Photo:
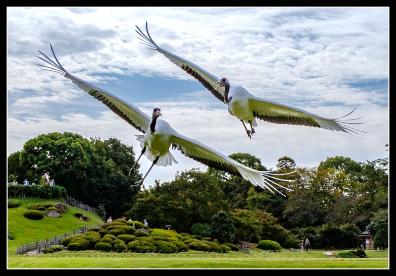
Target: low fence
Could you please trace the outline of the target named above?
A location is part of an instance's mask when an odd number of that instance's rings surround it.
[[[83,209],[83,210],[91,212],[98,215],[98,209],[95,208],[85,204],[68,196],[64,199],[64,203],[76,207]]]
[[[40,253],[45,249],[53,245],[59,245],[66,238],[70,236],[87,232],[90,229],[101,226],[99,225],[88,225],[90,226],[85,226],[68,233],[62,234],[64,235],[59,235],[52,238],[39,241],[17,247],[16,253],[19,254],[25,254],[29,252],[34,251],[37,253]]]

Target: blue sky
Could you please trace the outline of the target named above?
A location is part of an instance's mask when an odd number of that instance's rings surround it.
[[[299,166],[315,166],[329,156],[344,155],[359,161],[371,160],[386,156],[385,147],[389,138],[388,106],[389,50],[389,8],[264,8],[125,8],[71,8],[7,7],[8,51],[8,135],[7,150],[8,154],[21,149],[25,141],[42,133],[72,131],[87,137],[116,138],[127,144],[139,148],[134,136],[138,132],[99,102],[61,76],[38,68],[36,55],[38,50],[49,53],[49,42],[53,45],[62,65],[74,75],[102,88],[149,113],[156,106],[161,107],[164,117],[178,132],[200,141],[226,154],[237,152],[248,152],[260,158],[266,167],[273,168],[278,158],[284,155],[294,158]],[[313,128],[273,124],[260,121],[253,140],[248,140],[239,121],[229,115],[225,106],[215,98],[196,81],[160,54],[148,49],[140,43],[134,30],[135,25],[143,26],[147,19],[153,38],[160,46],[204,68],[218,77],[226,76],[232,84],[242,85],[253,95],[298,107],[319,115],[332,118],[342,116],[358,106],[355,117],[361,117],[365,124],[359,127],[368,134],[359,136]],[[166,181],[173,179],[177,171],[206,167],[178,153],[174,153],[179,164],[170,168],[156,167],[147,179],[146,186],[152,185],[155,179]],[[141,172],[145,172],[151,163],[142,157]]]

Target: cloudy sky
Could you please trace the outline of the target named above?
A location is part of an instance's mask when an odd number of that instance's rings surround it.
[[[8,136],[7,149],[8,155],[23,148],[24,141],[43,133],[68,131],[78,133],[86,137],[117,138],[138,150],[135,135],[139,133],[101,103],[78,88],[68,80],[57,74],[40,70],[36,56],[38,50],[49,53],[49,42],[53,46],[63,66],[71,73],[111,93],[151,114],[153,107],[161,107],[164,118],[179,132],[227,154],[238,152],[248,152],[258,157],[267,168],[274,168],[279,157],[287,155],[293,158],[299,166],[316,166],[328,157],[339,155],[348,156],[357,161],[371,160],[388,156],[385,149],[389,136],[388,104],[389,50],[389,8],[275,8],[271,7],[239,8],[110,8],[71,8],[7,7],[8,51]],[[219,77],[226,76],[232,84],[242,85],[254,95],[298,107],[319,115],[332,118],[342,116],[358,106],[353,117],[362,117],[360,129],[367,132],[364,136],[354,135],[314,128],[273,124],[261,121],[252,140],[248,139],[240,121],[228,114],[227,108],[195,80],[160,54],[145,47],[137,38],[134,25],[144,26],[145,21],[149,22],[150,32],[154,40],[165,49],[191,61]],[[155,180],[166,181],[173,179],[177,171],[206,167],[176,151],[172,151],[179,164],[171,167],[156,167],[144,184],[149,187]],[[140,171],[144,174],[151,163],[142,157]]]

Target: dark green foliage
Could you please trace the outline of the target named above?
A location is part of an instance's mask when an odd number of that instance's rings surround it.
[[[355,226],[349,225],[345,225],[342,227],[334,225],[323,225],[320,230],[321,242],[321,248],[334,248],[338,249],[351,248],[356,248],[358,245],[358,239],[356,235],[359,233],[359,229]]]
[[[336,257],[341,258],[366,258],[367,256],[364,250],[360,249],[357,250],[343,251],[337,253],[336,256]]]
[[[154,252],[156,251],[156,247],[153,243],[153,242],[145,240],[137,240],[129,242],[127,246],[130,251],[134,252],[145,253],[150,252]]]
[[[191,230],[192,234],[204,237],[207,236],[209,236],[211,234],[210,229],[210,225],[206,223],[195,223],[191,228]]]
[[[190,249],[200,251],[210,251],[211,249],[211,247],[206,243],[202,241],[193,241],[188,244],[188,245]]]
[[[281,251],[282,248],[281,247],[279,243],[275,241],[269,240],[260,240],[257,247],[263,250],[269,250],[277,252],[275,251]]]
[[[179,251],[179,247],[175,244],[171,242],[165,241],[157,240],[153,242],[156,247],[156,252],[161,253],[175,253]]]
[[[40,135],[25,142],[24,146],[22,151],[9,156],[11,170],[8,174],[14,174],[20,184],[26,177],[31,182],[39,183],[42,175],[47,170],[56,183],[56,187],[44,186],[38,191],[32,186],[27,186],[23,193],[27,196],[53,198],[48,191],[53,188],[57,189],[61,186],[65,188],[70,196],[91,206],[98,206],[102,204],[109,215],[118,216],[131,207],[130,203],[139,189],[131,186],[141,179],[136,165],[130,176],[128,176],[130,165],[134,163],[134,153],[132,148],[125,145],[115,138],[111,138],[103,141],[98,139],[85,139],[80,135],[66,132],[62,133],[55,132]],[[10,186],[10,196],[22,195],[22,190]],[[66,194],[59,194],[55,197],[64,197]],[[29,192],[32,188],[35,193]]]
[[[120,239],[126,242],[127,243],[136,239],[136,236],[128,234],[122,234],[118,236],[117,235],[117,239]]]
[[[57,213],[58,209],[54,207],[48,207],[47,211],[51,212],[52,211],[56,211]]]
[[[226,212],[222,211],[221,211],[212,217],[210,225],[210,230],[212,237],[216,238],[217,239],[221,242],[231,242],[234,240],[235,236],[235,230],[236,232],[235,226],[231,218]]]
[[[42,213],[43,212],[41,212],[37,210],[29,210],[24,213],[24,217],[28,218],[29,219],[35,220],[39,220],[43,218],[44,217]]]
[[[32,185],[28,186],[20,185],[12,185],[8,187],[8,193],[10,197],[18,197],[20,196],[33,197],[49,199],[63,198],[67,196],[67,193],[65,188],[60,186],[51,186],[47,185],[43,186],[39,185]]]
[[[77,212],[77,213],[74,214],[75,217],[79,218],[84,215],[82,214]]]
[[[227,246],[233,251],[239,251],[239,246],[236,245],[231,243],[225,243],[223,244]]]
[[[138,229],[137,231],[136,229],[135,236],[138,237],[145,237],[149,236],[149,233],[143,229]]]
[[[71,240],[71,237],[67,237],[65,238],[61,241],[61,243],[62,245],[67,247]]]
[[[112,245],[109,243],[103,242],[99,242],[95,244],[95,249],[99,251],[111,251],[112,249]]]
[[[14,240],[15,238],[14,234],[10,232],[8,232],[8,240]]]
[[[53,245],[43,250],[43,253],[47,254],[48,253],[52,253],[60,251],[61,251],[65,248],[61,245]]]
[[[147,219],[151,227],[162,227],[168,224],[172,225],[172,228],[179,232],[183,232],[190,231],[192,225],[198,222],[209,222],[212,216],[221,210],[225,210],[228,208],[224,198],[224,192],[220,189],[217,179],[207,174],[194,169],[192,170],[183,172],[177,175],[174,181],[162,183],[148,190],[139,193],[132,208],[126,215],[142,220]]]
[[[15,199],[9,199],[8,202],[8,208],[15,208],[20,206],[21,202]]]
[[[367,228],[372,234],[374,238],[374,246],[383,249],[388,247],[388,213],[387,209],[379,209],[374,215]]]
[[[181,241],[176,240],[171,242],[176,245],[178,247],[178,251],[180,252],[184,252],[188,251],[189,247],[189,246],[185,244],[185,243]]]
[[[98,242],[103,242],[112,244],[113,243],[113,239],[109,238],[102,238],[98,240],[100,241]]]
[[[125,241],[118,239],[117,238],[114,242],[114,250],[117,252],[123,252],[127,250],[127,247]]]

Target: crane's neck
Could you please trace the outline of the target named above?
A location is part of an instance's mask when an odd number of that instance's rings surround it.
[[[158,116],[157,118],[157,116],[153,116],[152,119],[151,123],[150,124],[150,128],[152,135],[155,131],[155,128]]]
[[[225,92],[224,96],[225,98],[225,102],[228,103],[230,102],[232,97],[229,98],[229,96],[228,98],[230,86],[231,85],[227,84],[223,87],[225,87]]]

